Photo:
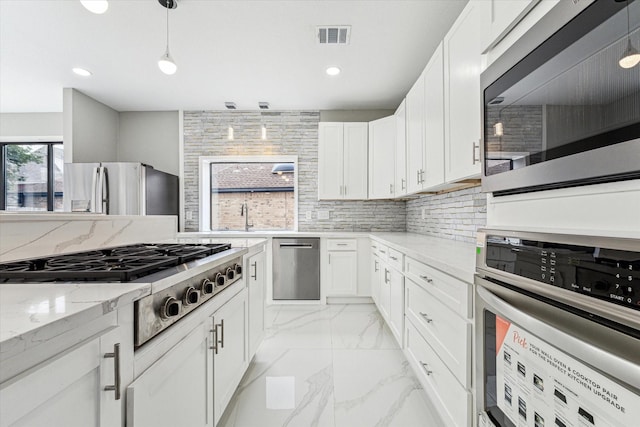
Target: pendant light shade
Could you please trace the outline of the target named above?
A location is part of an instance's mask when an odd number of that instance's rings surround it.
[[[165,52],[158,61],[158,66],[160,70],[164,73],[168,75],[172,75],[176,73],[177,69],[177,65],[171,56],[169,52],[169,9],[174,9],[178,6],[176,0],[158,0],[161,5],[166,8],[167,12],[166,20],[167,28],[166,33],[167,37],[166,42],[166,48]]]
[[[620,67],[627,69],[634,67],[640,63],[640,53],[632,44],[630,38],[628,38],[627,48],[626,48],[624,53],[619,62]]]
[[[158,61],[158,66],[161,71],[167,75],[171,75],[175,74],[177,70],[177,66],[173,60],[169,52],[168,47],[165,53]]]
[[[626,0],[627,29],[627,46],[622,56],[619,61],[620,67],[627,69],[632,68],[640,63],[640,54],[636,48],[632,45],[631,41],[630,28],[629,5],[629,2],[630,1]]]
[[[88,10],[93,13],[98,14],[103,14],[108,10],[109,4],[107,0],[80,0],[81,4]]]

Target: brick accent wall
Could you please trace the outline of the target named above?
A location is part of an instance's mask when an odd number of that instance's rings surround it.
[[[211,210],[213,218],[212,230],[245,230],[245,216],[240,216],[243,203],[247,203],[249,211],[248,218],[250,229],[265,230],[293,230],[294,224],[294,192],[266,192],[226,193],[214,194],[211,200]]]
[[[317,201],[318,151],[318,133],[319,111],[184,111],[184,168],[185,210],[192,212],[192,220],[185,220],[185,231],[198,231],[199,199],[198,156],[283,155],[298,155],[298,230],[303,231],[406,231],[406,203],[402,201]],[[318,220],[318,211],[329,211],[329,220]],[[227,141],[227,130],[230,125],[234,128],[234,141]],[[268,140],[260,140],[262,123],[266,125]],[[311,212],[311,219],[307,219],[307,212]]]
[[[465,241],[471,243],[475,242],[477,229],[486,226],[486,194],[480,191],[481,186],[437,195],[426,195],[407,202],[406,216],[407,220],[407,231],[455,240]],[[422,212],[424,208],[427,219],[422,219]]]

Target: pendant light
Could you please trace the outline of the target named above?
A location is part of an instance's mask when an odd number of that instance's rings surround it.
[[[620,59],[619,62],[620,67],[627,69],[632,68],[640,63],[640,54],[636,48],[632,45],[630,37],[630,29],[629,6],[629,2],[630,1],[626,0],[627,28],[628,26],[627,39],[627,46],[623,55]]]
[[[109,4],[107,0],[80,0],[80,3],[88,10],[93,13],[98,14],[102,14],[106,12],[109,7]]]
[[[177,8],[177,0],[158,0],[161,5],[166,8],[167,12],[167,35],[166,50],[164,54],[158,61],[158,66],[162,72],[168,75],[173,75],[177,70],[177,66],[174,61],[170,54],[169,49],[169,9],[173,9]]]

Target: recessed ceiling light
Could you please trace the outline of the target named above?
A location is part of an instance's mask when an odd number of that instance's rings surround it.
[[[332,67],[328,67],[326,70],[326,73],[331,76],[335,76],[339,74],[341,72],[340,68],[333,66]]]
[[[107,0],[80,0],[81,4],[88,10],[93,13],[97,14],[101,14],[107,11],[109,4]]]
[[[71,70],[76,74],[85,77],[91,76],[92,74],[91,72],[85,69],[76,67]]]

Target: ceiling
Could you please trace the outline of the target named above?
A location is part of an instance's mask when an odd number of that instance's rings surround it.
[[[396,109],[467,0],[371,0],[367,1],[331,0],[248,1],[240,0],[178,0],[178,8],[169,12],[171,54],[178,66],[177,74],[168,77],[159,71],[157,61],[164,52],[166,40],[166,9],[155,0],[111,0],[109,10],[101,15],[90,13],[77,0],[0,0],[0,112],[62,112],[62,88],[73,87],[119,111],[136,111],[224,109],[224,101],[234,101],[240,109],[258,109],[257,101],[268,101],[272,109]],[[317,25],[351,25],[350,45],[345,46],[322,46],[316,43]],[[88,68],[94,75],[83,78],[72,73],[72,67]],[[343,72],[337,77],[328,76],[324,70],[331,65],[339,66]]]

